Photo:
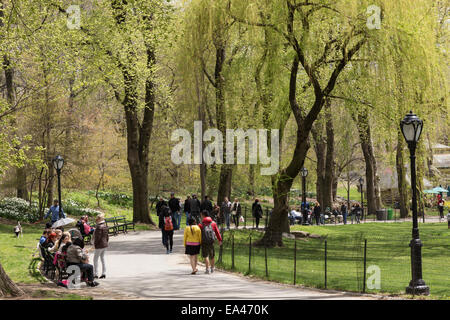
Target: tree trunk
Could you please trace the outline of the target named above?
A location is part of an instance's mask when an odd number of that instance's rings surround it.
[[[396,164],[398,183],[400,214],[400,218],[407,218],[409,210],[408,207],[408,196],[406,178],[406,172],[404,164],[403,151],[403,138],[401,133],[398,129],[397,147],[396,154]]]
[[[0,297],[6,297],[11,296],[15,297],[23,295],[25,293],[8,277],[0,262]]]
[[[380,208],[380,201],[377,201],[377,189],[379,184],[377,180],[376,171],[376,160],[374,156],[371,134],[370,125],[368,120],[367,111],[369,110],[364,110],[359,113],[357,119],[357,125],[363,154],[365,162],[366,172],[366,180],[365,178],[366,187],[367,214],[375,214]]]

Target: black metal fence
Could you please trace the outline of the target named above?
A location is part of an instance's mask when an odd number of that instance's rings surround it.
[[[316,238],[283,238],[284,247],[268,247],[258,244],[264,232],[242,230],[231,230],[224,233],[223,245],[217,247],[218,256],[217,261],[218,267],[256,276],[264,279],[291,284],[300,284],[311,287],[333,289],[357,292],[403,294],[411,279],[411,272],[409,239],[391,239],[387,242],[385,237],[378,238],[373,236],[368,239],[360,235],[345,237],[341,236]],[[450,243],[443,243],[442,239],[427,238],[423,240],[425,250],[423,252],[423,277],[429,287],[432,294],[439,297],[450,297],[450,278],[447,273],[450,265]]]

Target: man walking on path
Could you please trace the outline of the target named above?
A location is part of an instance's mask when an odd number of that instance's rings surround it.
[[[185,212],[186,220],[186,226],[188,226],[189,217],[190,213],[190,201],[191,197],[188,195],[184,202],[183,211]]]
[[[210,201],[208,196],[207,195],[204,197],[204,201],[201,204],[201,211],[205,210],[208,211],[209,215],[211,215],[211,213],[213,210],[213,205],[211,201]]]
[[[199,200],[197,198],[196,194],[192,194],[192,199],[190,199],[190,213],[192,217],[196,220],[196,224],[200,222],[200,209],[201,205]]]
[[[259,220],[261,219],[263,215],[263,211],[258,199],[255,199],[255,201],[252,205],[252,214],[255,219],[256,227],[257,230],[259,227]]]
[[[48,218],[51,212],[51,223],[52,225],[57,221],[62,218],[66,218],[66,216],[61,207],[61,217],[59,214],[59,203],[57,199],[54,200],[54,205],[50,207],[49,211],[47,213],[44,217],[44,219]]]
[[[230,230],[230,220],[231,206],[231,202],[227,199],[229,198],[225,197],[223,202],[222,203],[220,213],[225,221],[224,221],[228,230]]]
[[[206,274],[213,273],[215,263],[214,259],[215,255],[214,247],[214,243],[217,238],[220,246],[222,243],[222,238],[216,223],[209,217],[209,213],[205,210],[201,212],[202,223],[198,225],[202,231],[201,249],[202,253],[202,257],[205,258]]]
[[[181,214],[180,209],[181,211],[180,202],[180,201],[177,197],[176,199],[173,192],[171,193],[171,197],[168,203],[170,209],[174,218],[175,225],[174,226],[174,230],[176,230],[180,229],[181,221]]]
[[[164,220],[163,209],[167,207],[167,203],[165,201],[162,196],[161,196],[156,206],[157,215],[159,219],[159,221],[158,225],[161,230],[162,234],[162,242],[165,247],[166,245],[164,231]]]
[[[347,224],[347,206],[344,204],[342,204],[340,209],[341,211],[341,215],[343,216],[343,220],[344,224]]]

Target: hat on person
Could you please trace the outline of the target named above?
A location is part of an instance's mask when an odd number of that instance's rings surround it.
[[[104,214],[103,213],[99,214],[96,218],[96,222],[99,222],[104,220]]]

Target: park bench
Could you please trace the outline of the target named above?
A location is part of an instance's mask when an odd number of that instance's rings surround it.
[[[133,222],[127,221],[125,216],[116,216],[109,218],[105,219],[105,222],[108,228],[108,234],[111,234],[116,235],[121,232],[126,233],[127,233],[129,229],[133,229],[135,232],[135,223]]]

